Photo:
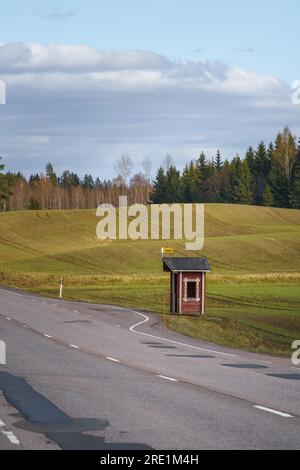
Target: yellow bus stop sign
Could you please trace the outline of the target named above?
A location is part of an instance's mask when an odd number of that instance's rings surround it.
[[[161,249],[161,252],[163,256],[166,255],[172,255],[174,252],[173,248],[171,248],[165,247]]]

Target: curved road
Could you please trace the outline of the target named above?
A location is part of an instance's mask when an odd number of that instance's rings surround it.
[[[8,448],[114,449],[222,449],[254,448],[295,449],[300,447],[300,369],[293,366],[290,360],[237,351],[196,340],[163,330],[157,318],[127,309],[109,306],[54,300],[2,287],[0,291],[0,339],[5,341],[7,349],[7,365],[0,367],[0,423],[0,449]]]

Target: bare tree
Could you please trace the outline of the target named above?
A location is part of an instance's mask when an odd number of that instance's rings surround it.
[[[149,158],[145,158],[142,163],[142,167],[143,171],[145,177],[148,182],[148,184],[151,180],[152,162]]]
[[[275,145],[275,150],[274,155],[275,159],[278,163],[284,172],[286,176],[289,180],[291,179],[293,167],[296,159],[297,153],[297,141],[295,136],[293,136],[289,128],[286,127],[283,132],[278,134],[276,138]]]
[[[174,166],[174,162],[173,158],[170,154],[166,154],[166,155],[163,162],[163,166],[166,172],[170,169],[170,167]]]
[[[133,164],[132,160],[129,155],[125,154],[121,155],[116,158],[115,168],[117,175],[117,176],[121,176],[124,185],[127,185],[127,182],[130,174],[132,170]]]

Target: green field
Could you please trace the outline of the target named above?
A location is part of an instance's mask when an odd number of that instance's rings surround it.
[[[207,256],[214,271],[208,277],[207,316],[203,319],[188,317],[168,317],[168,327],[183,333],[233,347],[279,355],[290,355],[292,341],[300,337],[300,211],[249,206],[211,204],[205,206],[205,246],[201,255]],[[162,273],[160,249],[166,242],[156,241],[98,241],[95,231],[97,222],[94,209],[77,211],[39,211],[9,212],[0,214],[0,283],[52,296],[58,296],[58,283],[60,276],[65,280],[65,298],[128,306],[162,314],[164,296],[168,294],[168,276]],[[167,242],[168,246],[173,246],[177,256],[195,255],[184,251],[184,242]]]

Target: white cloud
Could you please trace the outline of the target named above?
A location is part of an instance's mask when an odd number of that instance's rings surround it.
[[[230,67],[219,61],[175,61],[151,51],[103,51],[92,47],[52,44],[46,46],[38,44],[10,43],[0,45],[0,77],[7,85],[7,105],[0,108],[0,154],[6,155],[14,168],[38,170],[50,159],[61,168],[68,165],[83,172],[93,169],[101,176],[109,176],[113,156],[123,151],[129,153],[139,161],[147,154],[159,163],[167,151],[173,152],[179,162],[189,159],[203,148],[211,149],[221,147],[225,156],[231,157],[235,151],[240,151],[262,139],[271,140],[275,132],[285,125],[290,125],[295,132],[300,132],[300,107],[292,104],[291,91],[288,85],[274,77]],[[20,151],[22,137],[22,156]]]

